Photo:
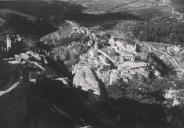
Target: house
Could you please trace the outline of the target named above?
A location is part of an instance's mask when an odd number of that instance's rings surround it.
[[[119,60],[130,61],[132,62],[135,61],[135,57],[136,59],[135,54],[128,52],[122,52],[120,56],[122,58]]]
[[[141,52],[142,53],[138,53],[136,56],[136,60],[141,61],[145,61],[143,62],[147,61],[147,53]]]
[[[113,48],[109,47],[103,47],[103,48],[98,50],[98,54],[99,53],[106,57],[107,59],[108,57],[108,61],[109,59],[112,63],[116,63],[117,59],[117,53]]]
[[[147,63],[143,62],[125,62],[122,64],[118,65],[118,68],[120,69],[124,68],[123,69],[125,68],[126,69],[137,69],[147,67]]]

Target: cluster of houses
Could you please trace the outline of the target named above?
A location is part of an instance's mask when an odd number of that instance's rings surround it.
[[[139,76],[143,78],[151,78],[152,74],[157,77],[161,77],[161,74],[159,69],[158,71],[157,61],[155,61],[153,57],[151,57],[153,61],[157,65],[153,65],[151,61],[147,61],[149,60],[149,53],[153,51],[144,45],[146,47],[142,47],[143,44],[141,44],[137,41],[138,42],[132,42],[116,37],[110,36],[105,44],[102,46],[103,42],[98,42],[98,41],[94,43],[93,47],[90,47],[90,48],[87,53],[81,55],[78,64],[74,65],[72,69],[74,75],[78,70],[79,70],[84,67],[89,68],[91,68],[95,70],[97,74],[103,82],[112,85],[115,80],[116,84],[117,82],[116,78],[120,80],[121,81],[127,82],[131,81],[135,77]],[[145,51],[146,48],[149,51]]]
[[[184,14],[179,11],[173,7],[172,8],[172,12],[171,10],[172,14],[172,15],[176,16],[177,19],[180,20],[184,18]]]
[[[109,43],[111,46],[116,52],[120,54],[120,61],[135,61],[135,57],[137,52],[136,49],[137,51],[137,44],[135,43],[127,43],[126,41],[116,38],[112,37],[109,39]]]
[[[10,51],[16,43],[20,43],[21,42],[23,38],[18,34],[14,35],[8,35],[4,36],[6,37],[5,41],[3,41],[0,45],[1,45],[0,48],[1,46],[1,51],[7,52],[11,52]]]
[[[141,55],[141,54],[137,52],[138,46],[138,44],[134,43],[130,43],[118,38],[116,38],[112,36],[108,41],[108,45],[105,46],[101,48],[98,47],[98,42],[96,42],[93,46],[88,52],[87,54],[81,56],[80,59],[80,66],[89,66],[89,65],[93,67],[102,66],[102,69],[110,69],[113,67],[118,67],[116,68],[121,69],[125,68],[130,69],[146,67],[147,65],[147,63],[142,61],[137,61],[137,56]]]

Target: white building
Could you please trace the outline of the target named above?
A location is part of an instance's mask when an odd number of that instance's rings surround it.
[[[20,42],[22,41],[22,38],[18,33],[17,37],[17,41]]]
[[[7,36],[6,47],[8,52],[11,48],[12,46],[12,44],[11,40],[9,36]]]
[[[168,4],[172,3],[171,0],[162,0],[163,5],[164,4]]]

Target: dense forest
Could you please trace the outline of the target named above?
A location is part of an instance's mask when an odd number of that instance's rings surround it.
[[[184,45],[183,43],[184,41],[184,23],[177,20],[178,19],[166,18],[162,18],[164,19],[153,20],[148,22],[144,22],[142,21],[137,23],[133,28],[133,33],[137,39],[142,41],[159,42],[172,44],[179,45]]]

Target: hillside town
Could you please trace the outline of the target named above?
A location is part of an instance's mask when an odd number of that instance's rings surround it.
[[[0,128],[183,128],[184,124],[184,46],[183,30],[184,28],[183,13],[173,0],[74,0],[54,1],[39,1],[35,2],[29,1],[11,2],[0,2],[0,110]]]

